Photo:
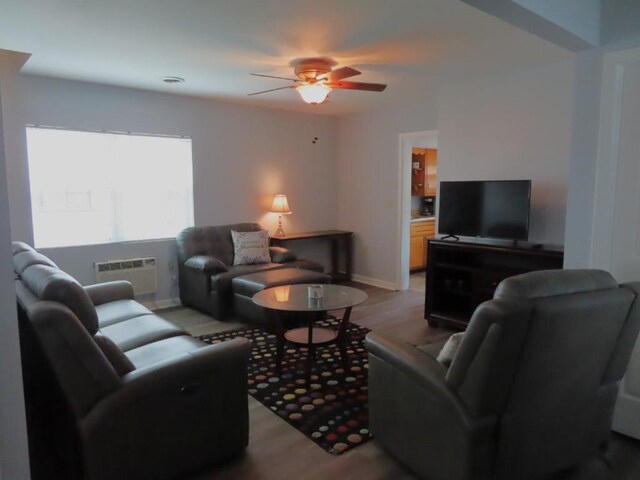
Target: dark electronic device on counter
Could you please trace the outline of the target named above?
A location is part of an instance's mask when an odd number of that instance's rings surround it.
[[[451,237],[463,236],[518,240],[528,240],[531,185],[531,180],[510,180],[508,181],[446,181],[440,183],[439,199],[440,203],[438,228],[439,234],[444,234]]]
[[[421,214],[425,216],[434,216],[435,214],[436,198],[435,196],[424,196],[423,199],[422,211]]]

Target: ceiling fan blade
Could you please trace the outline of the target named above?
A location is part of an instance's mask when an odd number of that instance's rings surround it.
[[[251,93],[247,95],[250,96],[266,93],[285,89],[295,88],[292,86],[285,86],[283,87],[281,87],[267,90]]]
[[[269,78],[280,79],[292,81],[296,82],[300,80],[296,79],[295,79],[284,77],[269,75],[253,73],[250,73],[250,75],[255,76]]]
[[[327,73],[325,78],[327,78],[329,82],[334,82],[361,74],[361,72],[351,67],[346,66],[331,71],[331,72]]]
[[[326,85],[333,89],[349,89],[369,91],[374,91],[379,92],[384,91],[387,86],[386,84],[366,83],[360,82],[340,81],[333,83],[326,83]]]

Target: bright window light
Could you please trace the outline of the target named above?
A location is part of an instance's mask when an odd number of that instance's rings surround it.
[[[181,138],[87,132],[34,127],[27,127],[28,156],[35,246],[40,248],[155,239],[174,237],[181,229],[193,225],[193,184],[191,139]]]

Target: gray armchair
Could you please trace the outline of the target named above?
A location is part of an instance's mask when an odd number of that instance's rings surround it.
[[[640,283],[620,285],[606,272],[594,270],[557,270],[527,273],[504,280],[497,288],[494,299],[478,306],[449,369],[420,348],[372,332],[365,341],[369,356],[370,423],[375,440],[393,455],[423,478],[431,480],[537,479],[585,462],[597,456],[608,440],[619,381],[623,377],[640,325]]]

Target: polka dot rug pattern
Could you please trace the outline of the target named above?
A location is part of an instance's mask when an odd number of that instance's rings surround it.
[[[213,344],[243,336],[253,341],[248,373],[248,388],[250,394],[273,412],[303,433],[329,453],[337,455],[364,443],[370,439],[368,416],[367,354],[362,342],[369,329],[349,324],[347,336],[348,372],[344,370],[337,345],[332,344],[317,348],[310,375],[307,382],[307,352],[305,348],[293,348],[286,345],[280,375],[276,371],[276,336],[260,328],[242,329],[198,337],[203,341]],[[336,319],[329,319],[315,323],[321,327],[339,328]]]

